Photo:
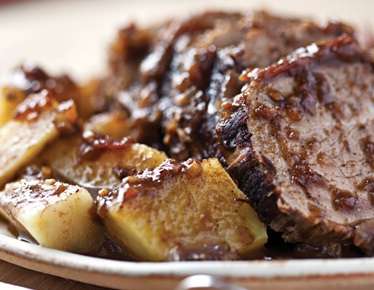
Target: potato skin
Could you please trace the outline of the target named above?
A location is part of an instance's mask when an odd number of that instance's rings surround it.
[[[98,196],[99,212],[111,236],[136,257],[140,260],[162,261],[169,260],[210,260],[233,259],[241,257],[260,247],[266,242],[267,238],[265,226],[260,222],[255,212],[247,202],[244,195],[236,186],[217,159],[208,159],[201,162],[189,160],[183,163],[168,160],[152,171],[148,170],[138,175],[126,178],[118,188],[110,192],[105,190]]]

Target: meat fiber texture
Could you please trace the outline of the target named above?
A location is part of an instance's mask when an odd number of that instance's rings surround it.
[[[152,27],[142,28],[132,24],[121,30],[112,46],[110,54],[110,74],[104,82],[103,89],[106,96],[110,96],[118,104],[127,111],[131,121],[132,137],[140,142],[166,150],[169,156],[181,160],[191,157],[202,158],[216,156],[219,151],[215,131],[220,115],[221,109],[228,105],[226,99],[238,94],[242,85],[239,76],[243,69],[262,67],[270,64],[301,46],[317,41],[331,39],[343,34],[353,34],[352,28],[342,23],[332,22],[322,26],[307,19],[290,18],[275,16],[261,11],[252,13],[220,12],[208,12],[181,19],[173,19]]]
[[[304,18],[281,17],[261,11],[250,13],[207,12],[182,19],[174,19],[146,28],[132,24],[120,30],[110,50],[109,66],[110,70],[100,89],[109,101],[109,106],[122,109],[127,114],[132,139],[163,150],[171,157],[177,159],[217,157],[249,198],[264,221],[274,230],[281,233],[285,241],[308,244],[320,247],[331,256],[340,256],[343,248],[356,245],[369,255],[373,254],[374,228],[372,204],[373,184],[373,75],[371,62],[355,41],[355,32],[350,26],[339,22],[331,22],[321,25]]]
[[[227,147],[226,158],[230,172],[239,181],[239,186],[248,196],[264,220],[276,231],[281,232],[285,240],[291,242],[301,242],[323,247],[333,256],[339,256],[343,247],[354,244],[370,255],[374,253],[374,198],[374,77],[373,64],[352,37],[346,35],[335,39],[301,48],[276,63],[265,68],[252,70],[243,76],[247,81],[240,94],[232,100],[233,108],[227,113],[229,117],[220,122],[221,142]]]

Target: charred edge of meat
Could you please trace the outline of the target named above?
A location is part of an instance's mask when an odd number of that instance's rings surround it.
[[[272,177],[275,173],[273,168],[269,168],[269,164],[261,164],[254,156],[250,139],[251,135],[248,131],[247,125],[248,113],[246,107],[241,105],[238,110],[231,115],[229,119],[218,125],[217,129],[217,133],[222,143],[216,154],[220,156],[220,161],[226,166],[230,175],[234,178],[237,183],[239,188],[248,196],[256,208],[262,208],[266,212],[260,212],[261,218],[266,222],[270,222],[276,212],[275,202],[270,202],[268,198],[264,198],[275,188],[272,182]],[[227,153],[234,150],[237,152],[237,157],[233,160],[226,160]],[[272,199],[276,200],[276,195],[273,195]]]
[[[370,58],[361,49],[357,41],[349,35],[345,34],[334,39],[318,44],[314,43],[304,48],[300,48],[287,57],[280,60],[275,64],[263,69],[255,69],[241,76],[244,81],[256,81],[267,82],[283,74],[287,74],[289,76],[295,76],[300,70],[304,70],[306,66],[320,63],[335,62],[370,62]]]
[[[314,223],[300,213],[284,205],[274,184],[273,179],[276,173],[271,163],[254,152],[251,142],[251,134],[248,130],[247,124],[249,115],[245,106],[245,92],[241,97],[241,103],[234,112],[230,112],[227,119],[221,121],[217,129],[221,144],[222,158],[226,164],[230,174],[237,182],[240,188],[248,197],[258,212],[263,221],[270,225],[273,230],[282,232],[282,237],[289,242],[312,241],[314,245],[329,247],[329,256],[336,257],[341,255],[342,249],[352,243],[351,239],[354,237],[354,244],[359,246],[367,252],[371,252],[369,246],[372,236],[365,236],[365,229],[371,228],[371,223],[364,223],[356,228],[318,219],[319,222]],[[284,74],[288,76],[296,76],[305,72],[306,68],[323,63],[328,64],[351,63],[360,62],[372,65],[365,53],[361,50],[356,41],[349,36],[345,35],[319,45],[314,44],[304,49],[300,49],[288,57],[281,60],[276,64],[264,69],[255,70],[249,73],[246,80],[252,82],[251,85],[257,84],[261,86],[272,80]],[[227,160],[235,156],[234,160]]]

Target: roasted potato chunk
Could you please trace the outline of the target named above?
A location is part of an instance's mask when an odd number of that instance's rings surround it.
[[[58,137],[61,127],[59,126],[68,126],[76,121],[76,117],[74,104],[68,101],[60,105],[56,101],[50,100],[44,92],[30,96],[17,107],[18,113],[16,117],[0,128],[0,187],[13,178],[21,168],[28,164],[31,160],[41,152],[45,145]]]
[[[79,108],[79,113],[80,117],[86,120],[94,114],[103,110],[107,102],[105,95],[100,93],[100,90],[102,85],[102,81],[98,79],[93,79],[83,84],[79,88],[79,94],[74,99],[77,104],[78,110]]]
[[[107,135],[113,138],[118,139],[124,137],[128,135],[130,130],[128,121],[126,116],[123,112],[119,111],[114,111],[108,112],[98,114],[91,117],[85,125],[85,129],[92,131],[96,133]]]
[[[245,196],[236,186],[217,159],[209,159],[201,162],[189,160],[183,163],[168,160],[154,170],[147,170],[138,175],[125,178],[120,186],[113,190],[101,190],[98,199],[98,211],[110,235],[138,259],[155,261],[195,259],[234,259],[247,254],[263,245],[267,239],[265,226],[260,222],[256,214],[247,201]]]
[[[3,87],[1,88],[0,89],[0,126],[2,126],[7,122],[12,119],[15,113],[17,107],[25,98],[25,94],[20,90],[16,88],[12,87]]]
[[[85,144],[83,140],[80,136],[75,136],[70,138],[61,139],[50,146],[42,156],[43,162],[52,168],[58,175],[72,183],[77,184],[86,188],[102,188],[111,187],[119,184],[122,178],[137,171],[141,171],[150,168],[154,168],[161,164],[167,157],[164,153],[157,150],[141,144],[129,144],[117,149],[105,148],[98,152],[94,152],[93,157],[87,158],[83,156],[82,148]]]
[[[94,202],[88,191],[82,188],[53,180],[55,179],[39,180],[24,180],[26,179],[7,184],[5,188],[0,194],[0,214],[8,220],[15,228],[21,236],[27,236],[36,241],[40,245],[56,249],[84,253],[89,253],[99,248],[104,235],[101,226],[94,219],[93,210]]]

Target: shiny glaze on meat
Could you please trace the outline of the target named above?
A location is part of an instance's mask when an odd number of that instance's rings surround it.
[[[222,143],[226,149],[225,155],[230,173],[238,180],[241,188],[248,196],[264,219],[274,230],[282,233],[285,240],[291,242],[301,242],[318,246],[328,246],[335,249],[330,255],[339,256],[343,247],[354,244],[367,252],[372,252],[370,220],[374,218],[373,206],[369,192],[373,175],[372,158],[372,144],[374,128],[374,77],[373,64],[361,50],[355,40],[348,36],[343,36],[333,40],[299,49],[294,53],[275,64],[263,69],[256,69],[244,74],[243,79],[248,83],[242,88],[242,93],[234,98],[235,108],[220,124]],[[365,236],[362,231],[364,227],[368,229]]]
[[[252,13],[205,12],[183,19],[171,20],[154,27],[140,28],[132,24],[120,31],[112,47],[110,58],[111,73],[106,81],[106,95],[112,95],[126,111],[132,121],[132,137],[136,140],[166,150],[169,156],[181,160],[192,157],[201,159],[217,155],[219,145],[215,131],[221,113],[225,112],[231,100],[240,90],[242,83],[238,77],[243,69],[266,66],[295,49],[314,41],[333,38],[344,33],[353,34],[352,28],[341,23],[329,23],[325,26],[320,26],[310,20],[278,17],[261,11]]]

